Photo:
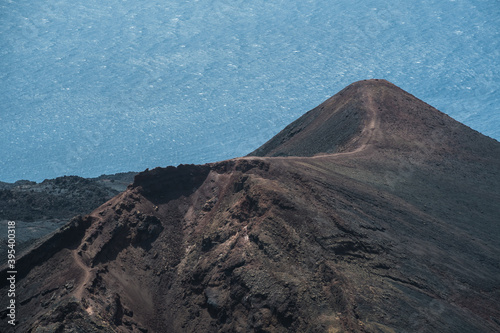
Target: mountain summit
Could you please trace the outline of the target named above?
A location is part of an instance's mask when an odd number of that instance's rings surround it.
[[[17,261],[18,329],[24,332],[437,332],[500,332],[500,223],[500,143],[471,130],[383,79],[355,82],[290,125],[249,156],[205,165],[186,165],[148,170],[137,175],[128,189],[84,217],[78,217]],[[7,295],[6,269],[1,276],[1,293]],[[11,330],[5,319],[8,312],[2,311],[1,331]]]
[[[248,156],[297,156],[308,157],[320,154],[352,153],[371,148],[381,150],[391,149],[420,150],[424,146],[443,150],[455,145],[459,149],[470,148],[475,149],[485,143],[492,148],[496,141],[484,139],[484,136],[474,131],[387,81],[375,79],[355,82],[289,125],[265,144],[253,152]]]

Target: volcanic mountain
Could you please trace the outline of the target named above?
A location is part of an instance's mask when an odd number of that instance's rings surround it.
[[[134,182],[124,191],[85,217],[78,217],[17,261],[16,331],[22,332],[500,332],[500,143],[461,124],[385,80],[369,80],[354,83],[304,115],[248,156],[205,165],[185,165],[147,170],[135,176]],[[8,288],[5,268],[0,279],[4,310]],[[13,330],[7,323],[9,311],[2,311],[1,332]]]

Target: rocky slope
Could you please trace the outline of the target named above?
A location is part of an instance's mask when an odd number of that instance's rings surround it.
[[[283,130],[250,156],[211,164],[160,168],[138,174],[129,188],[86,216],[77,218],[18,261],[18,330],[24,332],[456,332],[500,332],[500,206],[500,144],[464,126],[384,80],[371,80],[354,83]],[[2,296],[6,294],[5,270],[0,278]],[[0,324],[2,331],[9,331],[4,310]]]
[[[18,251],[25,249],[41,238],[53,232],[68,222],[74,216],[87,214],[124,190],[133,180],[134,172],[111,175],[103,175],[97,178],[91,178],[87,179],[75,176],[67,176],[46,180],[40,183],[24,180],[13,183],[6,183],[0,182],[0,226],[1,230],[7,230],[8,221],[16,221],[16,238]],[[0,234],[0,253],[5,253],[7,244],[7,233]],[[6,263],[7,257],[3,255],[0,259],[0,265]]]
[[[20,220],[28,222],[39,220],[59,218],[70,218],[78,214],[87,214],[108,200],[124,190],[133,180],[135,173],[125,173],[114,175],[104,175],[98,178],[88,179],[76,176],[66,176],[48,180],[39,183],[28,181],[19,181],[15,183],[0,183],[0,220]]]

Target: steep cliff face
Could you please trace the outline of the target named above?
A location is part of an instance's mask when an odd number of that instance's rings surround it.
[[[71,224],[19,261],[18,330],[29,332],[94,332],[494,332],[500,330],[500,265],[500,227],[498,221],[500,214],[500,144],[462,125],[386,81],[371,80],[355,83],[285,129],[251,156],[210,164],[160,168],[138,174],[128,189],[87,216],[74,219]],[[2,330],[10,329],[2,318]],[[7,289],[2,276],[2,294]]]

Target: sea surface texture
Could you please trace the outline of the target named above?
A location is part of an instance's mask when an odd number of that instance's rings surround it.
[[[483,134],[500,140],[499,82],[500,72],[500,6],[498,0],[405,1],[329,0],[289,1],[195,0],[191,1],[63,0],[0,0],[0,181],[40,180],[65,175],[96,176],[103,174],[187,163],[204,163],[245,155],[257,148],[289,123],[354,81],[372,78],[384,78]]]

